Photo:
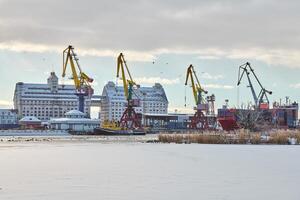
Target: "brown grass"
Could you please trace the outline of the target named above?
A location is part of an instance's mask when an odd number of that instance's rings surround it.
[[[250,142],[252,144],[260,144],[262,142],[261,139],[261,134],[259,133],[255,133],[251,135]]]
[[[213,144],[224,144],[226,139],[226,138],[224,135],[208,133],[189,133],[185,134],[177,133],[172,134],[162,133],[163,134],[159,134],[158,139],[160,142],[165,143],[194,143]]]
[[[223,133],[209,132],[190,132],[188,133],[183,133],[185,134],[179,133],[172,133],[174,134],[163,133],[159,134],[158,138],[159,142],[166,143],[193,143],[212,144],[223,144],[232,143],[232,137],[227,134]]]
[[[300,144],[300,132],[296,132],[298,133],[295,133],[295,138],[297,139],[297,143]]]
[[[231,133],[221,131],[211,132],[206,131],[202,132],[198,131],[190,131],[182,133],[173,133],[171,134],[166,132],[164,133],[160,133],[158,137],[159,142],[166,143],[191,143],[212,144],[249,144],[247,143],[256,144],[261,144],[265,143],[270,144],[288,144],[290,138],[296,138],[299,145],[300,141],[300,130],[282,130],[278,129],[276,130],[272,130],[266,133],[252,132],[248,130],[241,129],[234,132],[229,132]],[[262,140],[262,134],[268,136],[268,141]]]
[[[270,144],[288,144],[288,135],[286,134],[272,134],[272,135],[269,141]]]
[[[246,144],[248,140],[249,136],[248,138],[249,135],[245,133],[241,133],[236,136],[238,137],[237,142],[239,144]]]

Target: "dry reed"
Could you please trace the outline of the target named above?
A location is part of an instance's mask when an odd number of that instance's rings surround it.
[[[254,144],[289,144],[289,139],[294,137],[297,141],[298,145],[300,141],[300,130],[283,130],[279,129],[275,130],[271,130],[265,133],[253,132],[247,130],[241,129],[234,132],[230,132],[230,133],[222,131],[211,132],[207,131],[202,132],[198,131],[190,131],[182,133],[172,133],[172,134],[165,132],[159,134],[158,138],[159,142],[164,143],[190,143],[213,144],[249,144],[247,143]]]

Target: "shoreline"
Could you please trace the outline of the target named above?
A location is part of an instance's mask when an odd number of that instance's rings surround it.
[[[111,136],[99,135],[91,135],[77,134],[79,135],[70,134],[66,131],[38,130],[18,130],[0,131],[0,143],[15,143],[32,142],[36,143],[53,142],[78,143],[78,142],[101,143],[159,143],[163,144],[165,143],[188,144],[227,144],[268,145],[272,144],[283,145],[300,145],[300,130],[274,130],[267,132],[250,132],[250,131],[242,129],[231,133],[220,131],[222,132],[205,132],[193,131],[169,133],[167,132],[162,132],[154,134],[138,135]]]
[[[86,143],[147,143],[157,141],[158,143],[158,135],[154,134],[141,136],[104,136],[96,135],[98,136],[92,135],[70,135],[72,134],[64,135],[26,135],[22,134],[24,135],[0,135],[0,144],[3,143],[25,143],[29,142],[40,143],[49,143],[53,142],[70,143],[81,143],[79,142]]]

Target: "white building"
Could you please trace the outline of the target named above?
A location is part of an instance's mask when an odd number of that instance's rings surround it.
[[[54,118],[49,121],[49,124],[51,129],[62,130],[67,130],[81,132],[93,132],[94,129],[99,127],[100,125],[100,121],[97,119],[93,119],[85,118],[85,114],[81,112],[76,110],[73,110],[68,112],[64,115],[67,117],[63,118]]]
[[[53,71],[50,76],[47,80],[47,84],[33,84],[20,82],[16,84],[14,95],[14,107],[18,110],[19,118],[22,118],[26,116],[34,116],[43,121],[46,121],[52,118],[64,117],[65,113],[71,110],[78,110],[78,96],[75,95],[76,91],[74,85],[58,85],[58,78]],[[90,109],[91,99],[88,97],[86,97],[85,104],[85,113],[88,117],[90,114]]]
[[[151,87],[139,87],[134,89],[133,95],[133,99],[140,99],[140,106],[135,108],[136,113],[148,114],[167,114],[168,110],[168,100],[166,96],[165,92],[161,84],[157,83]],[[108,82],[103,88],[100,113],[100,117],[101,121],[107,120],[112,121],[112,120],[119,121],[126,107],[127,101],[125,97],[124,92],[123,86],[117,86],[112,82]]]
[[[17,110],[9,109],[0,109],[0,129],[14,128],[18,126]]]

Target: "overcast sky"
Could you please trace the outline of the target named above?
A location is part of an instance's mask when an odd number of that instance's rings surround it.
[[[219,102],[223,102],[224,98],[233,97],[237,91],[235,87],[238,65],[248,61],[253,62],[267,86],[276,91],[277,97],[292,96],[296,100],[300,99],[297,95],[300,85],[296,75],[300,70],[300,1],[250,0],[246,1],[232,0],[150,0],[93,0],[87,1],[65,0],[0,0],[0,55],[1,89],[5,91],[0,99],[0,104],[4,105],[11,101],[15,82],[21,81],[28,82],[44,82],[47,77],[46,72],[54,70],[61,74],[61,52],[69,44],[73,44],[78,51],[82,64],[90,64],[98,67],[85,69],[99,78],[96,88],[100,94],[104,83],[115,76],[115,59],[118,53],[122,51],[134,66],[132,70],[136,77],[141,83],[149,84],[161,80],[165,85],[171,106],[180,107],[182,97],[174,92],[183,81],[182,75],[188,64],[193,62],[199,68],[204,84],[215,93],[219,93]],[[153,60],[157,61],[154,65],[150,64]],[[33,76],[32,72],[41,73]],[[26,75],[27,70],[32,71]],[[170,70],[174,73],[166,73]]]

